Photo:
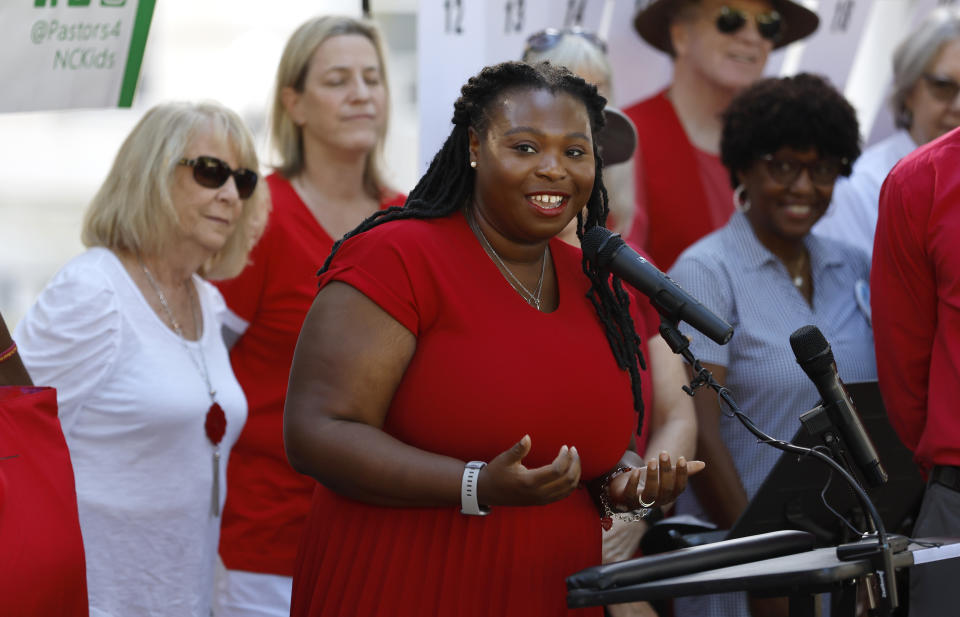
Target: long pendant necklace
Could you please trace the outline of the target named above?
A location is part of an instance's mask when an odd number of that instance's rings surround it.
[[[542,311],[541,304],[541,297],[547,257],[549,253],[549,245],[545,246],[544,253],[542,259],[541,271],[535,293],[527,289],[506,264],[494,249],[472,216],[468,215],[466,217],[470,227],[481,241],[487,253],[492,256],[508,276],[508,281],[511,285],[530,305],[534,306],[537,310]]]
[[[220,451],[219,446],[225,433],[226,425],[226,419],[224,411],[215,399],[216,393],[211,383],[201,344],[198,350],[200,358],[199,363],[187,344],[183,330],[174,315],[163,292],[152,274],[141,259],[140,264],[143,271],[156,294],[165,313],[187,354],[205,383],[211,402],[205,417],[204,427],[207,436],[213,447],[212,460],[213,478],[211,496],[211,516],[220,517],[220,491],[219,487],[220,469]],[[187,286],[195,329],[199,332],[196,302],[193,294]]]

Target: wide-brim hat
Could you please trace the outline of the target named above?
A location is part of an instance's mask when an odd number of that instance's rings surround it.
[[[598,135],[597,140],[604,166],[626,162],[633,156],[638,140],[636,128],[630,118],[618,109],[607,106],[604,110],[605,125]]]
[[[654,0],[645,7],[637,11],[634,20],[634,27],[641,37],[654,48],[674,56],[670,32],[670,23],[677,11],[685,4],[687,0]],[[784,46],[812,34],[819,26],[819,18],[816,13],[791,0],[770,0],[773,7],[783,17],[783,31],[774,43],[774,49]]]

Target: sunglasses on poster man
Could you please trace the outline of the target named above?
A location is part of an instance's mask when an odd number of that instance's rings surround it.
[[[245,199],[251,196],[256,187],[258,179],[258,173],[242,167],[234,170],[225,162],[215,157],[203,155],[192,159],[182,158],[177,165],[193,167],[193,178],[199,185],[209,188],[219,188],[225,184],[229,178],[233,175],[239,198]]]
[[[748,16],[753,18],[760,35],[767,40],[774,41],[779,37],[783,30],[783,19],[777,11],[772,11],[750,15],[744,11],[725,6],[720,9],[715,22],[716,27],[721,33],[732,34],[743,28],[747,24]]]

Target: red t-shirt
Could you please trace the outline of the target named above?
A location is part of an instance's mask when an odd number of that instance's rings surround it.
[[[23,615],[51,617],[82,617],[88,615],[88,604],[84,550],[81,537],[73,472],[69,454],[58,418],[56,391],[51,388],[9,386],[0,388],[0,612],[4,615]]]
[[[438,219],[397,221],[381,225],[345,243],[321,283],[340,280],[360,290],[417,337],[417,347],[391,402],[382,430],[407,444],[462,460],[491,460],[529,433],[533,448],[523,463],[529,467],[550,464],[563,444],[577,446],[586,482],[613,468],[624,452],[636,423],[628,373],[618,368],[593,305],[585,298],[590,281],[582,274],[580,250],[555,239],[551,243],[560,303],[553,313],[540,313],[516,293],[474,236],[461,213]],[[345,498],[319,484],[297,562],[291,614],[295,616],[356,615],[391,617],[421,615],[601,615],[602,608],[567,610],[565,576],[600,563],[601,517],[584,487],[558,502],[536,507],[495,507],[487,517],[462,516],[459,506],[410,508],[377,507]]]
[[[248,400],[248,419],[231,454],[227,472],[228,491],[223,513],[219,552],[228,569],[290,576],[315,483],[313,479],[295,472],[286,459],[282,437],[283,410],[290,367],[301,324],[317,292],[317,274],[334,242],[285,178],[276,173],[267,176],[273,207],[264,235],[250,254],[250,264],[234,279],[217,283],[231,311],[249,325],[231,351],[231,364]],[[395,194],[383,200],[382,207],[404,204],[405,196]]]
[[[698,149],[690,142],[671,102],[664,92],[624,109],[638,130],[638,145],[635,157],[635,192],[638,211],[628,239],[647,250],[661,269],[668,271],[683,250],[705,235],[723,226],[734,211],[729,174],[718,156]]]

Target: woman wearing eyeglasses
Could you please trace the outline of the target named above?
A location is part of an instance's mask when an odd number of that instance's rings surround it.
[[[624,109],[638,129],[639,145],[635,160],[635,183],[639,211],[629,238],[635,245],[644,247],[661,268],[668,269],[687,246],[708,233],[723,226],[732,212],[731,194],[723,164],[718,155],[722,127],[720,117],[734,96],[762,76],[769,52],[813,33],[819,21],[815,13],[790,0],[655,0],[639,10],[634,21],[635,29],[647,43],[673,58],[673,82],[661,93]]]
[[[890,100],[898,131],[867,149],[854,166],[851,177],[838,181],[831,207],[827,214],[814,228],[815,233],[849,242],[872,255],[877,218],[880,189],[888,173],[898,161],[918,147],[960,126],[960,8],[956,7],[942,7],[935,10],[898,45],[893,57],[893,93]]]
[[[264,235],[252,252],[249,266],[235,279],[218,283],[231,312],[226,331],[232,343],[231,362],[248,399],[250,415],[227,470],[231,489],[224,513],[220,552],[226,569],[218,573],[217,617],[289,615],[294,560],[316,481],[291,469],[283,449],[282,418],[290,367],[301,325],[317,291],[317,273],[335,241],[378,209],[403,204],[405,198],[386,184],[381,156],[387,131],[389,99],[384,52],[378,31],[372,23],[347,17],[325,16],[308,20],[291,35],[278,66],[271,121],[273,143],[279,157],[277,170],[266,178],[274,207]]]
[[[721,347],[691,329],[684,330],[692,338],[691,349],[763,431],[778,438],[791,439],[799,427],[799,415],[816,405],[817,390],[797,365],[789,343],[790,334],[802,325],[815,324],[831,344],[841,378],[849,382],[876,380],[872,333],[866,317],[855,300],[854,285],[868,279],[868,260],[862,252],[844,243],[811,235],[811,228],[827,209],[836,179],[849,171],[860,150],[856,113],[842,95],[820,77],[804,74],[793,77],[761,80],[736,97],[723,117],[721,156],[729,172],[737,210],[725,226],[697,242],[682,254],[669,274],[696,298],[735,327],[734,338]],[[780,455],[780,451],[761,443],[734,419],[723,418],[715,394],[703,388],[695,398],[698,421],[697,455],[710,463],[704,472],[691,480],[694,491],[678,499],[677,511],[708,518],[722,529],[729,529],[753,496]],[[746,593],[677,599],[678,615],[747,615]],[[754,616],[765,614],[771,602],[756,602]]]
[[[58,272],[17,327],[15,337],[24,363],[36,383],[54,386],[58,393],[59,415],[74,468],[79,515],[84,543],[91,616],[208,616],[211,612],[213,580],[229,454],[246,418],[246,399],[232,371],[220,331],[225,305],[219,292],[203,278],[233,276],[246,264],[255,219],[266,209],[268,196],[257,176],[258,161],[251,135],[237,114],[215,103],[167,103],[149,110],[122,144],[110,172],[91,203],[84,220],[82,238],[88,249]]]

